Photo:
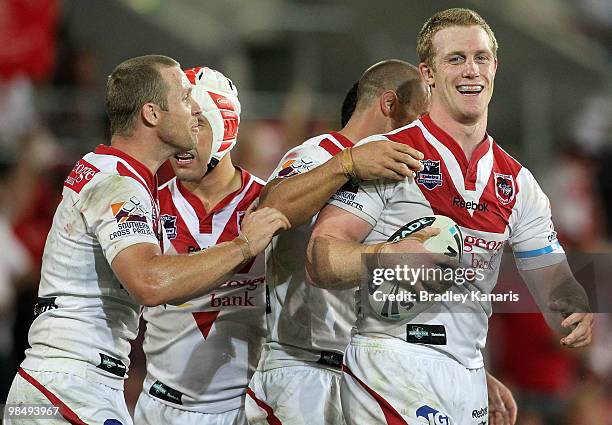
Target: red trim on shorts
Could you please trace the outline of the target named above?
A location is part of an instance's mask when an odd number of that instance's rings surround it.
[[[385,417],[386,423],[389,425],[409,425],[398,412],[394,409],[392,405],[388,402],[381,396],[372,389],[368,387],[365,383],[355,376],[349,368],[344,364],[342,366],[342,371],[353,378],[355,380],[377,401]]]
[[[62,416],[70,423],[74,425],[88,425],[80,419],[74,411],[73,411],[63,402],[56,396],[53,394],[40,383],[21,368],[19,368],[18,373],[21,377],[31,384],[41,392],[54,406],[59,407],[59,411]]]
[[[251,388],[247,387],[247,395],[251,397],[259,407],[265,411],[267,415],[267,420],[268,424],[273,425],[282,425],[282,423],[274,414],[272,408],[262,401],[257,398],[255,394]]]

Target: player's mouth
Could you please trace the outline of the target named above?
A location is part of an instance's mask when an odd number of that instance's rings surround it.
[[[479,84],[466,84],[464,85],[460,85],[456,86],[456,88],[462,95],[471,96],[475,96],[479,94],[484,90],[484,86]]]
[[[196,124],[192,126],[192,132],[196,134],[199,133],[199,126],[200,125]]]
[[[195,157],[192,153],[188,152],[184,152],[176,155],[173,157],[176,159],[178,167],[179,166],[188,166],[192,163],[195,158]]]

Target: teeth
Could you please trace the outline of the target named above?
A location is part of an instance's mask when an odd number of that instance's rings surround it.
[[[189,160],[194,159],[194,156],[192,154],[188,153],[182,153],[175,155],[175,157],[178,160]]]
[[[457,87],[458,91],[463,92],[478,93],[482,91],[483,90],[483,86],[465,85],[461,85]]]

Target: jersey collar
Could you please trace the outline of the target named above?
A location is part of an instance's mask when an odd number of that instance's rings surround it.
[[[110,155],[118,157],[126,161],[140,176],[145,181],[150,193],[156,193],[157,187],[156,179],[149,169],[142,163],[126,153],[114,147],[100,144],[95,148],[94,153],[102,155]]]
[[[484,138],[472,154],[472,157],[469,161],[459,143],[455,139],[434,123],[429,114],[425,114],[420,119],[420,120],[428,131],[451,151],[457,160],[465,175],[469,169],[475,169],[476,166],[481,158],[488,152],[490,144],[490,136],[485,132]]]

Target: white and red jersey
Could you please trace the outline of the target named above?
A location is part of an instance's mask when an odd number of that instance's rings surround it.
[[[532,269],[554,264],[564,260],[563,251],[556,238],[552,223],[549,202],[530,172],[504,151],[487,135],[468,160],[457,142],[441,129],[426,115],[410,124],[386,135],[388,139],[414,147],[424,154],[424,168],[414,180],[406,179],[397,183],[380,180],[362,183],[360,187],[352,190],[344,188],[333,196],[329,203],[349,211],[372,225],[373,229],[363,242],[369,244],[385,241],[397,230],[405,224],[420,217],[435,214],[449,216],[459,225],[463,234],[464,252],[461,267],[481,270],[483,278],[452,289],[454,293],[490,293],[496,284],[503,248],[506,242],[512,247],[519,269]],[[366,298],[368,292],[361,289],[357,332],[367,336],[385,335],[416,343],[427,329],[446,333],[446,341],[431,339],[432,344],[427,346],[447,354],[469,368],[483,367],[481,351],[485,344],[492,303],[468,298],[458,314],[451,304],[444,303],[407,321],[394,322],[381,320],[372,312]],[[381,138],[376,135],[361,142]]]
[[[147,376],[144,383],[144,391],[175,408],[206,413],[220,413],[243,406],[247,385],[256,366],[265,336],[265,304],[264,257],[260,254],[219,287],[207,294],[178,306],[167,305],[144,309],[144,318],[147,323],[143,348],[147,358]],[[224,199],[210,211],[206,211],[200,199],[189,191],[175,178],[159,188],[161,219],[164,230],[164,253],[189,253],[199,251],[223,242],[231,241],[239,235],[240,224],[245,212],[258,196],[263,186],[262,181],[242,170],[242,187]]]
[[[79,160],[64,183],[62,200],[57,209],[45,246],[35,318],[29,332],[30,348],[22,365],[24,369],[73,373],[115,388],[122,388],[129,363],[130,341],[137,336],[140,307],[122,286],[109,265],[120,251],[136,243],[158,244],[157,229],[158,218],[157,185],[155,178],[144,165],[121,151],[101,144],[96,150]]]
[[[268,331],[267,343],[263,355],[266,359],[267,366],[276,367],[277,359],[283,365],[295,359],[316,362],[321,360],[322,352],[343,353],[350,340],[350,331],[355,319],[353,304],[355,290],[326,290],[315,287],[307,283],[305,272],[306,249],[316,220],[316,216],[309,222],[281,233],[275,237],[266,252],[266,281],[268,286],[271,312],[267,315]],[[326,162],[344,149],[354,145],[350,140],[338,133],[333,132],[311,138],[287,153],[271,176],[269,180],[288,177],[309,171]]]

